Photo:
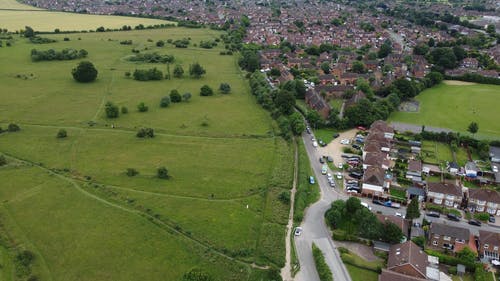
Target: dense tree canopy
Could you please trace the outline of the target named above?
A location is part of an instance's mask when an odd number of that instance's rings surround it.
[[[91,62],[87,61],[83,61],[79,63],[77,67],[72,70],[72,75],[75,80],[82,83],[92,82],[93,81],[97,78],[98,72],[97,70]]]

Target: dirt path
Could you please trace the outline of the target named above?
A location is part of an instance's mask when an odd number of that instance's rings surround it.
[[[295,150],[294,157],[294,176],[290,199],[290,208],[286,235],[285,239],[286,251],[285,255],[286,259],[285,266],[281,270],[281,276],[283,281],[289,281],[293,280],[291,272],[292,269],[291,264],[291,237],[293,225],[294,211],[294,205],[296,189],[297,182],[298,176],[298,149],[297,142],[294,142],[294,149]]]
[[[327,155],[332,156],[334,160],[334,164],[336,165],[343,162],[341,155],[342,154],[337,152],[342,150],[343,147],[350,147],[350,144],[349,146],[340,144],[341,139],[350,139],[352,144],[352,140],[355,136],[357,131],[356,129],[352,129],[339,134],[341,135],[340,136],[332,141],[324,147],[318,147],[318,150],[321,155]]]

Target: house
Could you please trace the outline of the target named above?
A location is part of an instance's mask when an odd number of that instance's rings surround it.
[[[386,138],[385,138],[383,133],[377,132],[379,133],[371,133],[366,137],[365,142],[368,145],[372,143],[377,143],[380,148],[381,151],[388,152],[391,150],[392,145],[390,140]]]
[[[383,133],[385,138],[389,139],[393,139],[394,135],[395,132],[393,128],[386,123],[387,122],[380,120],[376,120],[378,121],[373,122],[369,130],[370,133],[379,133],[377,132]]]
[[[470,161],[466,163],[465,168],[465,172],[467,177],[471,178],[475,178],[478,176],[478,172],[479,170],[475,162]]]
[[[452,183],[438,183],[430,182],[427,186],[427,201],[434,204],[439,205],[444,205],[448,207],[457,207],[461,204],[463,196],[461,189],[456,185]]]
[[[468,246],[472,251],[477,252],[473,235],[471,235],[469,229],[433,222],[430,227],[428,233],[428,247],[438,250],[446,249],[454,252],[458,252],[466,246]]]
[[[382,269],[382,271],[378,278],[378,281],[420,281],[427,280],[427,279],[410,276],[396,272],[385,269]]]
[[[426,194],[424,189],[423,188],[412,186],[414,187],[409,187],[407,190],[408,199],[410,199],[410,201],[413,197],[417,197],[420,202],[424,201],[425,200],[425,196]]]
[[[368,196],[379,196],[383,195],[385,189],[388,189],[390,184],[385,178],[385,170],[380,167],[374,166],[369,166],[365,171],[363,177],[362,194]]]
[[[325,119],[329,116],[330,112],[330,107],[328,104],[321,95],[317,93],[314,89],[311,89],[306,92],[305,99],[306,104],[308,104],[311,108],[315,110]]]
[[[370,166],[375,166],[380,167],[385,170],[389,169],[391,165],[388,154],[383,152],[374,152],[372,153],[366,153],[363,163],[363,169],[365,170]]]
[[[411,241],[407,241],[407,242],[391,246],[388,257],[387,264],[387,270],[389,270],[409,276],[425,279],[427,278],[427,268],[429,265],[428,259],[428,255],[417,245]]]
[[[406,174],[406,178],[410,179],[414,179],[420,181],[421,181],[422,169],[422,162],[419,160],[409,160],[408,165],[408,169]]]
[[[492,215],[496,215],[500,216],[500,193],[494,190],[486,189],[477,189],[469,188],[469,196],[468,206],[472,211],[477,212],[486,212]]]
[[[500,258],[499,252],[500,242],[500,233],[497,233],[483,230],[479,230],[479,248],[478,250],[480,259],[488,262],[492,260],[499,260]]]

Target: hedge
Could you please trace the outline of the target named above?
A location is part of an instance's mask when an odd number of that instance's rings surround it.
[[[326,263],[325,260],[324,256],[321,250],[313,243],[312,246],[312,250],[313,256],[320,281],[333,281],[332,273],[330,269]]]
[[[444,254],[440,252],[428,249],[424,251],[429,255],[438,257],[440,263],[452,266],[455,266],[459,264],[463,264],[469,272],[474,272],[476,264],[465,261],[462,260],[456,257]]]

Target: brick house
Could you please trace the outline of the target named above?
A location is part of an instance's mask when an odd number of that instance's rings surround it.
[[[469,229],[433,222],[430,227],[428,233],[428,247],[438,250],[446,249],[454,252],[458,252],[466,246],[468,246],[472,251],[477,252],[473,235],[471,235]]]
[[[388,189],[390,184],[385,179],[385,170],[379,167],[375,166],[369,166],[365,171],[363,177],[362,194],[368,196],[379,196],[383,195],[385,189]]]
[[[499,250],[500,244],[500,233],[496,233],[488,231],[479,230],[479,247],[478,251],[480,257],[483,261],[498,260],[500,259],[500,254]]]
[[[469,196],[468,206],[472,211],[479,212],[486,212],[492,215],[500,215],[500,209],[499,211],[500,203],[500,193],[494,190],[486,189],[475,189],[469,188]]]
[[[366,169],[371,166],[375,166],[380,167],[385,170],[389,169],[391,166],[391,162],[390,162],[388,154],[384,152],[373,152],[371,153],[366,153],[363,163],[363,169],[367,170]]]
[[[395,130],[385,122],[381,120],[377,120],[371,124],[370,129],[369,128],[370,133],[383,133],[385,138],[389,139],[393,139],[395,132]]]
[[[407,241],[407,242],[391,246],[388,257],[387,264],[387,269],[396,272],[409,276],[425,279],[427,278],[426,270],[429,264],[428,259],[428,255],[417,245],[411,241]]]
[[[315,110],[325,119],[329,116],[330,112],[330,107],[321,95],[317,93],[314,89],[311,89],[306,92],[305,99],[306,104],[308,104],[310,108],[314,109]]]
[[[452,183],[436,183],[430,182],[427,186],[427,201],[434,204],[439,205],[443,205],[447,207],[457,207],[462,203],[463,195],[461,189],[456,185]]]

